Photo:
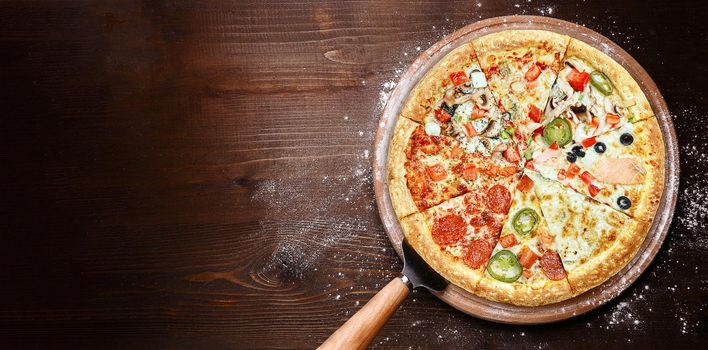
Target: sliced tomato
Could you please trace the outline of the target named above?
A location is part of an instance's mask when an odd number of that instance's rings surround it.
[[[518,257],[519,262],[523,267],[528,268],[532,267],[537,260],[538,260],[539,256],[535,254],[532,250],[525,246],[520,250]]]
[[[540,123],[541,119],[542,112],[539,108],[532,104],[531,104],[529,108],[528,117],[537,123]]]
[[[564,169],[559,169],[558,172],[557,176],[558,180],[565,180],[567,177],[566,170]]]
[[[442,109],[437,109],[439,110],[435,110],[435,118],[439,121],[443,123],[445,123],[451,119],[451,115],[446,111]]]
[[[450,78],[453,84],[456,86],[460,85],[469,81],[469,79],[464,71],[459,71],[450,74]]]
[[[477,170],[475,166],[471,164],[465,164],[463,170],[462,174],[464,179],[466,180],[473,181],[477,179],[478,175]]]
[[[544,126],[541,126],[537,128],[533,131],[533,135],[535,136],[538,135],[542,135],[544,128]]]
[[[581,144],[583,147],[588,148],[592,146],[596,143],[596,137],[593,136],[582,141]]]
[[[470,116],[473,120],[479,119],[484,117],[486,112],[486,111],[480,108],[476,105],[474,105],[473,109]]]
[[[462,149],[458,146],[460,145],[455,145],[451,151],[450,155],[452,159],[453,158],[458,158],[462,153]]]
[[[572,179],[573,178],[577,175],[578,175],[580,171],[580,167],[576,164],[575,163],[571,163],[566,173],[567,173],[567,177]]]
[[[447,176],[447,174],[443,166],[439,164],[435,164],[435,165],[428,167],[426,171],[427,171],[428,176],[434,181],[439,181],[444,180]]]
[[[534,184],[533,180],[529,177],[527,175],[523,175],[518,184],[517,185],[517,189],[521,191],[522,192],[528,192],[533,188]]]
[[[569,73],[567,77],[569,85],[576,91],[584,91],[584,86],[589,80],[590,74],[586,72],[581,72],[574,68],[570,73]]]
[[[500,238],[499,243],[503,246],[501,247],[507,248],[511,247],[519,243],[516,238],[517,237],[513,234],[508,234],[501,237]]]
[[[507,167],[502,167],[498,169],[497,175],[504,177],[510,176],[515,174],[518,172],[518,168],[515,166],[505,166]]]
[[[541,67],[535,64],[533,64],[527,71],[525,74],[525,79],[530,82],[531,82],[537,79],[540,75],[542,71]]]
[[[592,184],[588,184],[588,189],[590,196],[594,198],[599,192],[602,189]]]
[[[599,125],[599,118],[597,117],[592,117],[592,119],[589,125],[593,128],[597,128]]]
[[[580,176],[580,178],[585,184],[590,185],[592,184],[592,180],[594,180],[594,177],[588,171],[584,171]]]
[[[503,153],[504,158],[508,161],[512,163],[518,162],[521,158],[519,153],[516,147],[508,147]]]
[[[620,117],[619,115],[608,113],[606,116],[606,120],[608,123],[613,125],[619,123],[621,118]]]
[[[469,137],[475,136],[478,134],[476,130],[473,126],[471,122],[464,125]]]
[[[558,144],[555,142],[554,142],[548,147],[553,150],[558,150],[559,148]]]
[[[530,170],[534,170],[534,171],[536,170],[532,160],[530,160],[525,163],[524,167]]]

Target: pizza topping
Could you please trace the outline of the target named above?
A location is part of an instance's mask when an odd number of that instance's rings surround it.
[[[580,179],[586,184],[590,185],[594,179],[593,175],[588,172],[589,171],[585,171],[580,175]]]
[[[442,123],[445,123],[449,121],[452,116],[444,107],[443,108],[436,110],[435,110],[434,114],[436,119]],[[447,106],[444,102],[442,106]]]
[[[527,175],[523,175],[517,185],[517,189],[522,192],[528,192],[533,188],[534,184],[533,180],[528,176]]]
[[[570,124],[566,119],[562,118],[555,118],[550,122],[546,125],[543,131],[543,137],[545,141],[549,144],[557,143],[558,146],[562,147],[571,142],[572,140],[572,128]]]
[[[566,278],[566,272],[563,267],[561,259],[558,253],[552,250],[547,250],[541,258],[540,263],[541,268],[545,275],[550,279],[556,281]]]
[[[528,115],[530,119],[537,123],[540,123],[542,114],[542,112],[539,108],[532,104],[529,106],[529,110]]]
[[[434,164],[436,165],[431,166],[426,169],[426,171],[429,177],[434,181],[439,181],[444,180],[447,176],[446,170],[443,166],[439,164]]]
[[[446,112],[447,112],[448,115],[453,116],[459,106],[460,105],[454,104],[453,104],[451,108],[446,102],[443,102],[441,106],[441,109]],[[454,90],[450,90],[448,91],[453,91],[454,93]],[[443,121],[441,122],[446,122],[447,120]]]
[[[567,178],[566,171],[565,169],[560,169],[558,170],[557,179],[561,181],[562,181],[566,179]]]
[[[620,196],[617,200],[617,204],[620,209],[626,210],[630,208],[632,204],[631,201],[628,197],[624,196]]]
[[[470,77],[472,84],[473,87],[478,88],[483,88],[487,86],[487,82],[483,72],[477,69],[475,69],[470,73]]]
[[[632,144],[634,140],[633,136],[632,135],[628,133],[625,133],[620,136],[620,142],[624,145],[628,146]]]
[[[455,86],[458,86],[465,83],[469,81],[468,77],[467,76],[464,71],[459,71],[450,74],[450,79]]]
[[[503,246],[501,247],[507,248],[511,247],[519,243],[514,234],[509,234],[502,236],[499,241],[499,243]]]
[[[621,121],[621,117],[620,116],[616,114],[608,113],[606,116],[606,120],[608,124],[613,125],[617,124]]]
[[[515,147],[510,147],[503,151],[503,155],[506,160],[512,163],[518,162],[521,159],[519,153]]]
[[[594,87],[604,95],[609,95],[613,90],[612,85],[609,78],[602,72],[598,71],[594,71],[589,75],[591,85]]]
[[[604,183],[617,184],[638,184],[643,183],[646,172],[643,167],[640,161],[634,158],[603,158],[594,163],[592,170],[597,180]]]
[[[464,125],[467,134],[471,137],[475,136],[478,134],[472,123],[473,122],[469,122]]]
[[[566,158],[568,162],[572,163],[576,162],[577,158],[577,157],[574,153],[570,152],[568,152]]]
[[[506,214],[509,208],[511,200],[511,195],[508,189],[501,185],[497,184],[492,187],[487,191],[488,207],[494,212],[502,214]]]
[[[529,248],[525,246],[520,250],[519,255],[519,261],[522,266],[526,268],[531,268],[538,259],[540,257]]]
[[[431,136],[440,136],[441,132],[441,128],[439,124],[432,122],[429,122],[425,123],[425,133]]]
[[[588,191],[591,197],[594,198],[601,190],[602,189],[598,187],[593,184],[589,184],[588,187]]]
[[[477,170],[475,166],[471,164],[465,164],[462,173],[464,179],[469,181],[473,181],[477,179],[478,175]]]
[[[523,235],[527,235],[535,229],[539,221],[539,217],[536,211],[532,208],[527,207],[517,211],[512,220],[512,225],[514,229],[518,234]]]
[[[463,258],[464,263],[470,267],[476,269],[482,267],[489,258],[493,250],[493,246],[485,240],[480,239],[476,239],[467,244]]]
[[[494,255],[489,261],[487,268],[488,273],[494,278],[500,281],[510,283],[518,280],[522,273],[522,267],[514,253],[508,250],[501,250]]]
[[[597,153],[601,154],[605,152],[606,150],[606,145],[602,142],[598,142],[594,145],[594,149]]]
[[[578,157],[582,158],[583,156],[584,158],[586,154],[582,147],[583,146],[577,145],[571,148],[572,152],[572,153]]]
[[[577,164],[570,164],[567,171],[567,177],[569,178],[573,178],[577,175],[578,175],[581,169],[580,168]]]
[[[521,93],[525,92],[526,88],[524,84],[520,81],[516,80],[518,81],[515,81],[510,84],[510,88],[512,91],[513,92],[517,93]]]
[[[584,91],[584,87],[590,78],[590,74],[586,72],[581,72],[574,68],[569,72],[567,77],[568,83],[574,90],[579,91]]]
[[[536,64],[532,64],[529,68],[525,74],[525,79],[530,82],[532,82],[536,80],[540,75],[542,71],[540,66]]]
[[[432,238],[437,244],[443,247],[454,244],[462,240],[466,232],[466,224],[464,220],[460,215],[450,214],[443,217],[436,219],[433,225],[432,232]]]
[[[582,141],[581,144],[583,147],[588,148],[592,146],[596,143],[596,139],[595,137],[591,137]]]

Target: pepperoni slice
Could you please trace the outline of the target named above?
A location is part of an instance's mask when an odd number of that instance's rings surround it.
[[[491,211],[498,213],[504,214],[508,212],[511,201],[511,195],[509,191],[506,187],[497,184],[489,189],[487,192],[487,197],[488,201],[487,204]]]
[[[433,240],[439,245],[443,247],[456,243],[461,240],[466,232],[466,225],[465,221],[460,215],[450,214],[443,217],[436,219],[433,226],[432,235]]]
[[[490,225],[495,221],[495,219],[491,213],[485,211],[480,214],[480,215],[472,217],[470,220],[469,224],[474,227],[482,227]]]
[[[482,239],[478,239],[470,242],[466,247],[465,253],[463,257],[463,260],[465,264],[474,269],[482,267],[488,260],[493,250],[493,246],[488,242]]]
[[[566,272],[562,264],[559,254],[551,250],[547,250],[541,258],[540,265],[545,275],[550,279],[555,281],[564,279],[566,276]]]

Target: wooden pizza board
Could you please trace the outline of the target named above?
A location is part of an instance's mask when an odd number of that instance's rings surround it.
[[[471,315],[488,320],[510,324],[541,324],[567,319],[590,311],[606,303],[619,295],[635,281],[654,259],[666,236],[673,216],[677,197],[679,178],[679,153],[674,129],[666,103],[656,85],[644,69],[626,52],[601,34],[576,24],[552,18],[533,16],[506,16],[483,20],[467,26],[445,37],[420,55],[404,74],[391,94],[382,114],[374,143],[373,171],[377,206],[386,231],[398,255],[402,257],[401,244],[404,235],[392,207],[387,184],[386,166],[390,141],[397,117],[410,92],[429,69],[452,50],[478,37],[508,29],[538,29],[560,33],[583,41],[602,51],[626,68],[640,86],[648,99],[659,123],[665,145],[665,183],[664,192],[654,222],[636,256],[622,270],[602,284],[578,296],[558,303],[535,307],[524,307],[495,302],[476,296],[453,284],[441,293],[435,293],[440,299],[459,310]]]

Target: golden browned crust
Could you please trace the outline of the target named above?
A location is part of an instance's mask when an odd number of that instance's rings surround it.
[[[558,281],[546,280],[542,285],[534,285],[518,283],[507,283],[499,281],[485,275],[480,281],[475,290],[476,295],[495,301],[524,306],[536,306],[549,304],[561,301],[569,298],[573,296],[569,283],[566,279]]]
[[[542,43],[546,43],[549,52],[558,52],[562,56],[566,50],[570,37],[557,33],[541,30],[505,30],[480,37],[472,41],[481,65],[488,66],[487,57],[491,55],[497,55],[502,52],[505,52],[517,49],[525,49],[533,47],[537,47]],[[556,60],[556,64],[560,64],[560,59]],[[559,66],[553,67],[557,71]]]
[[[474,292],[475,288],[483,275],[483,269],[473,269],[464,264],[461,260],[442,250],[432,238],[431,231],[432,224],[426,219],[426,215],[422,213],[417,213],[401,219],[401,225],[405,235],[409,242],[431,267],[445,278],[452,283],[461,287],[470,292]]]
[[[599,50],[577,39],[571,39],[565,58],[577,57],[583,60],[596,69],[606,74],[611,80],[619,95],[626,103],[633,115],[632,121],[639,121],[655,116],[646,97],[637,83],[626,69],[607,55]]]
[[[401,115],[414,121],[421,122],[425,116],[431,112],[444,92],[446,84],[450,83],[449,78],[449,74],[457,71],[464,70],[473,64],[478,65],[475,53],[471,44],[467,43],[457,48],[448,54],[443,58],[432,68],[425,75],[411,92],[407,99],[406,103],[401,111]]]
[[[387,168],[388,186],[393,208],[398,218],[404,217],[418,211],[409,189],[407,185],[405,164],[407,160],[406,151],[411,135],[419,124],[405,118],[399,117],[395,126],[392,140],[389,149]]]
[[[643,143],[638,155],[643,161],[645,170],[647,172],[639,200],[632,215],[639,221],[651,223],[654,218],[662,197],[665,183],[665,155],[664,142],[660,127],[656,118],[651,118],[634,124],[636,134],[643,138]]]
[[[634,256],[641,245],[646,231],[650,225],[646,223],[639,223],[638,221],[617,212],[616,215],[623,215],[624,217],[620,225],[614,227],[617,232],[617,236],[612,245],[576,268],[568,274],[568,279],[574,291],[574,295],[578,295],[588,290],[601,284],[624,268],[627,264]]]

